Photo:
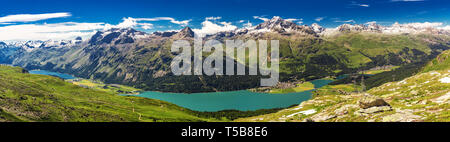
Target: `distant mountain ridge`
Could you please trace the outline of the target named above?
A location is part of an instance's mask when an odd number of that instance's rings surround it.
[[[441,29],[427,26],[423,26],[419,23],[403,24],[396,23],[391,26],[383,26],[375,23],[361,24],[343,24],[335,28],[324,28],[315,22],[311,26],[305,25],[297,25],[296,23],[283,19],[278,16],[275,16],[271,19],[252,27],[246,27],[230,31],[220,32],[213,34],[206,35],[206,37],[212,38],[225,37],[230,37],[248,34],[254,34],[272,32],[283,34],[294,33],[303,35],[324,36],[337,34],[341,33],[352,32],[381,33],[386,34],[425,34],[450,35],[450,30],[446,29]],[[112,44],[133,43],[136,39],[143,38],[168,37],[174,36],[177,38],[193,38],[195,34],[193,30],[189,27],[185,27],[184,29],[177,31],[155,32],[150,34],[136,30],[132,28],[113,28],[106,30],[96,32],[89,40],[89,44],[104,44],[102,43]],[[7,46],[21,47],[29,51],[30,51],[36,48],[51,47],[68,47],[82,42],[81,37],[76,38],[78,39],[70,40],[51,40],[43,41],[37,40],[10,42]]]
[[[82,41],[81,37],[77,37],[76,39],[72,40],[48,40],[44,41],[38,40],[22,41],[18,41],[7,43],[1,42],[3,43],[5,47],[12,48],[19,48],[23,49],[28,52],[30,52],[36,49],[41,48],[45,48],[43,49],[50,48],[58,48],[69,47],[74,46],[81,43]]]
[[[429,26],[425,26],[421,23],[403,24],[396,23],[391,26],[384,26],[374,23],[374,22],[366,24],[343,24],[335,28],[324,28],[318,24],[314,22],[311,26],[305,25],[298,25],[293,22],[285,20],[277,16],[276,16],[271,19],[260,24],[252,27],[241,28],[233,31],[220,32],[215,34],[209,35],[207,36],[214,37],[220,35],[228,35],[235,36],[233,35],[251,34],[268,32],[287,33],[296,33],[306,35],[317,35],[324,36],[331,35],[348,32],[366,32],[373,33],[396,34],[402,34],[406,33],[411,34],[435,34],[450,35],[450,30],[441,28],[441,29]]]

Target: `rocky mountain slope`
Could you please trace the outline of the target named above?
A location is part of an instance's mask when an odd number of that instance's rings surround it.
[[[280,121],[327,122],[362,122],[366,121],[373,122],[420,122],[424,121],[429,122],[446,122],[450,121],[450,51],[445,51],[430,62],[415,75],[399,81],[386,83],[380,86],[371,89],[363,93],[358,93],[357,89],[351,84],[330,85],[315,91],[315,97],[308,101],[303,102],[298,106],[283,110],[276,113],[236,120],[239,121]]]
[[[105,31],[99,31],[89,40],[76,46],[69,48],[38,49],[32,52],[27,52],[21,55],[12,62],[12,64],[30,69],[43,69],[73,74],[79,77],[94,79],[98,79],[108,83],[114,83],[131,85],[148,90],[152,90],[176,92],[199,92],[212,91],[235,90],[240,90],[257,86],[259,82],[258,78],[253,76],[176,76],[170,73],[170,64],[176,53],[170,53],[171,44],[174,40],[181,39],[193,41],[194,33],[188,26],[186,28],[168,37],[163,35],[147,34],[131,29],[112,29]],[[244,82],[233,84],[225,83],[234,80],[241,80]]]

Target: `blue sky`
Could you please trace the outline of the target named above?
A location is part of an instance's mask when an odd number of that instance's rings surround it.
[[[68,26],[73,29],[68,32],[75,33],[77,26],[92,26],[88,28],[81,28],[77,32],[86,32],[104,26],[119,26],[122,22],[122,26],[130,26],[147,32],[173,30],[181,29],[185,26],[200,30],[207,25],[211,28],[221,28],[228,29],[244,27],[249,23],[256,25],[262,22],[266,18],[270,18],[274,16],[279,16],[285,19],[290,19],[299,24],[308,24],[317,23],[325,27],[335,27],[343,23],[362,24],[373,21],[383,25],[390,25],[397,21],[401,23],[426,22],[441,22],[444,26],[449,25],[450,13],[450,1],[446,0],[313,0],[309,1],[297,0],[279,0],[275,1],[257,0],[232,0],[224,1],[202,0],[188,1],[184,0],[63,0],[11,0],[2,2],[2,7],[0,11],[0,30],[8,28],[13,32],[18,28],[32,28],[37,25],[37,27],[47,24],[46,27],[57,26]],[[12,38],[2,37],[0,32],[0,40],[15,40]],[[206,17],[210,17],[210,23],[205,23]],[[20,14],[31,14],[26,16]],[[49,15],[38,15],[40,14],[51,14]],[[128,17],[128,21],[123,19]],[[60,32],[56,30],[51,32]]]

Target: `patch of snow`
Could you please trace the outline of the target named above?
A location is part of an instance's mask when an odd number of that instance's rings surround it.
[[[441,83],[450,83],[450,77],[445,77],[439,80]]]
[[[255,30],[248,32],[251,33],[262,33],[269,32],[272,30],[265,28],[261,29]]]
[[[298,110],[304,108],[301,106],[297,107],[292,109],[293,110]]]
[[[406,84],[407,83],[406,80],[403,80],[399,82],[398,81],[397,85]]]
[[[136,40],[137,39],[141,39],[149,37],[149,35],[135,35]]]
[[[316,113],[316,110],[314,109],[309,109],[311,110],[307,110],[294,113],[287,116],[285,117],[292,117],[298,114],[301,114],[308,115]]]
[[[429,73],[432,75],[441,75],[439,72],[433,71]]]

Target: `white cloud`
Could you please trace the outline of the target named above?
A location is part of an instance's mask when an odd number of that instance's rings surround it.
[[[127,18],[123,18],[123,22],[122,22],[115,26],[117,28],[127,28],[134,27],[138,25],[137,20],[134,18],[129,17]]]
[[[303,19],[301,18],[298,19],[294,18],[289,18],[284,20],[287,20],[285,21],[295,22],[298,24],[303,24]],[[297,21],[298,22],[296,22],[296,21]]]
[[[343,21],[341,20],[337,20],[334,22],[347,23],[356,23],[356,21],[354,20],[347,20]]]
[[[375,21],[371,21],[366,23],[365,24],[369,25],[378,23]]]
[[[370,7],[370,5],[366,4],[358,3],[354,1],[352,1],[350,5],[350,6],[354,6],[365,7]]]
[[[231,25],[233,23],[229,22],[220,22],[220,24],[225,25]]]
[[[86,23],[64,22],[66,23],[46,24],[31,24],[13,25],[0,27],[0,40],[5,41],[11,41],[16,40],[14,41],[35,40],[45,40],[52,39],[56,40],[63,39],[73,39],[79,36],[84,39],[88,38],[96,32],[96,30],[100,30],[105,28],[106,24],[102,23]]]
[[[230,23],[232,22],[219,22],[219,24],[214,23],[206,19],[205,21],[200,24],[202,24],[202,28],[200,29],[193,29],[194,32],[198,35],[202,37],[206,35],[214,34],[219,32],[230,31],[237,29],[238,28]]]
[[[123,22],[122,22],[117,25],[111,25],[110,29],[111,28],[132,28],[139,27],[146,30],[148,29],[152,29],[153,28],[153,24],[149,23],[138,23],[139,20],[135,18],[129,17],[127,18],[123,18]]]
[[[223,17],[207,17],[204,19],[209,20],[219,20]]]
[[[143,28],[145,30],[152,29],[153,28],[153,24],[149,23],[141,23],[140,26],[141,24],[141,28]],[[159,26],[159,28],[164,28],[160,26]]]
[[[324,19],[326,18],[324,17],[318,17],[314,20],[318,22],[319,22],[323,20]]]
[[[135,28],[137,27],[145,29],[145,30],[154,28],[153,27],[153,24],[149,23],[142,23],[146,21],[148,22],[165,20],[169,21],[172,23],[177,24],[183,26],[187,26],[191,20],[178,21],[173,18],[169,17],[165,17],[147,18],[137,18],[129,17],[127,18],[123,18],[123,22],[122,22],[117,25],[106,25],[111,27],[106,27],[108,28]]]
[[[292,22],[298,21],[302,21],[303,19],[289,18],[284,20]]]
[[[249,28],[253,26],[253,24],[251,22],[247,21],[248,22],[242,25],[246,28]]]
[[[254,19],[258,19],[264,21],[268,21],[270,19],[258,16],[253,16]]]
[[[366,7],[370,7],[370,5],[366,4],[360,4],[357,6]]]
[[[187,26],[191,20],[178,21],[173,18],[169,17],[165,17],[147,18],[137,18],[129,17],[127,18],[123,18],[123,22],[122,22],[117,25],[108,25],[107,24],[106,29],[111,28],[137,28],[135,27],[141,28],[145,30],[151,29],[155,26],[153,24],[149,23],[143,23],[146,21],[148,22],[165,20],[169,21],[172,23],[177,24],[183,26]]]
[[[79,36],[83,37],[83,39],[87,39],[92,35],[98,30],[104,30],[112,28],[141,28],[145,30],[152,29],[154,25],[147,22],[154,21],[167,20],[172,23],[177,24],[183,26],[187,26],[191,20],[179,21],[173,18],[169,17],[143,18],[131,18],[133,17],[123,18],[122,22],[116,25],[109,24],[105,23],[82,23],[70,22],[47,24],[48,23],[40,24],[25,24],[13,25],[12,21],[13,22],[28,22],[49,19],[51,18],[66,17],[71,15],[68,13],[52,13],[48,14],[36,14],[32,15],[28,14],[13,15],[2,17],[0,17],[0,37],[0,41],[7,41],[34,40],[45,40],[52,39],[56,40],[63,39],[73,39]],[[230,28],[231,23],[222,22],[223,27]]]
[[[245,20],[239,20],[238,23],[242,23],[246,21]]]
[[[70,17],[72,15],[69,13],[47,13],[45,14],[24,14],[10,15],[2,17],[0,17],[0,23],[21,22],[30,22],[42,20],[54,18]]]
[[[190,20],[186,20],[180,21],[173,19],[175,18],[169,17],[157,17],[153,18],[135,18],[136,21],[157,21],[166,20],[171,22],[172,23],[177,24],[183,26],[187,26],[191,20],[190,18]]]

